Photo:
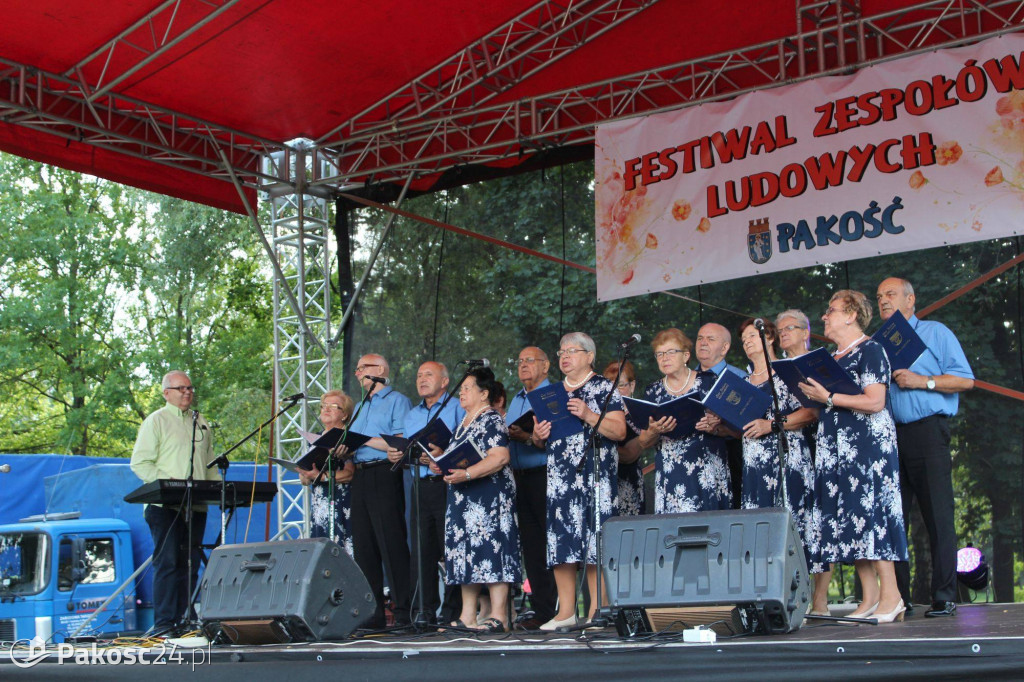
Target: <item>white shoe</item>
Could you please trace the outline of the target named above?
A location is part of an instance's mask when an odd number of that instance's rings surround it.
[[[561,627],[575,626],[578,622],[577,616],[574,614],[568,618],[561,620],[554,618],[541,625],[539,629],[543,631],[547,631],[551,632],[556,630]]]

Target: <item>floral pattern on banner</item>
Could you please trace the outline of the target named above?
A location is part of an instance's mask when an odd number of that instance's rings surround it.
[[[811,524],[812,537],[808,539],[812,561],[812,572],[824,571],[826,564],[835,562],[850,563],[859,559],[907,561],[907,546],[901,501],[895,424],[887,407],[875,414],[864,414],[840,408],[820,411],[817,436],[815,493],[816,499]],[[837,361],[860,387],[890,383],[890,366],[884,350],[875,341],[867,340]]]
[[[548,462],[547,471],[547,562],[549,567],[563,564],[581,562],[596,564],[596,543],[592,528],[592,513],[593,501],[591,479],[593,468],[593,454],[585,451],[591,430],[587,428],[581,433],[547,443]],[[618,484],[616,444],[601,435],[598,439],[598,512],[600,525],[616,514],[616,500]],[[582,386],[569,392],[569,398],[581,398],[592,411],[599,413],[606,397],[610,393],[609,411],[623,411],[622,398],[610,380],[595,374]],[[582,460],[584,466],[576,470]]]
[[[741,508],[748,509],[773,507],[778,486],[779,458],[779,442],[777,434],[771,433],[756,439],[743,438],[743,470]],[[811,449],[803,430],[785,431],[790,449],[786,474],[787,508],[792,512],[797,530],[807,549],[809,537],[814,535],[811,529],[814,505],[814,468],[811,456]],[[773,379],[783,413],[789,415],[803,406],[778,376],[774,375]],[[769,385],[766,380],[757,387],[770,394]],[[775,407],[770,405],[766,418],[772,419]]]
[[[725,439],[698,431],[691,435],[681,438],[662,437],[657,444],[655,464],[655,513],[679,513],[730,509],[732,504],[731,478],[728,466]],[[659,404],[679,397],[668,392],[661,379],[645,388],[645,400]],[[693,388],[703,398],[717,378],[713,372],[699,372]]]
[[[445,583],[451,585],[499,583],[516,583],[522,579],[519,533],[516,512],[516,487],[511,469],[507,465],[490,476],[448,486],[445,526]],[[469,439],[486,455],[489,449],[508,446],[508,435],[506,423],[494,410],[488,410],[475,419],[468,428],[450,441],[448,452]]]

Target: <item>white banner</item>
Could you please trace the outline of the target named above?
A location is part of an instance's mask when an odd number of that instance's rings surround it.
[[[737,99],[599,126],[596,137],[596,224],[598,300],[606,300],[806,266],[1021,234],[1024,200],[1024,35],[1009,35],[967,47],[921,55],[868,68],[850,76],[824,78],[749,94]]]

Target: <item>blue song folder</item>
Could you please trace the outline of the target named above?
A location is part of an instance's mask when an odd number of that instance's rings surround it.
[[[765,418],[766,414],[771,403],[771,396],[751,384],[744,378],[727,370],[723,370],[702,402],[705,408],[717,415],[735,430],[742,431],[744,426],[755,419]]]
[[[534,389],[526,395],[538,422],[550,421],[552,426],[548,441],[560,440],[584,431],[584,423],[568,411],[567,405],[569,398],[568,393],[561,382]]]
[[[631,419],[639,428],[644,429],[648,427],[650,418],[657,420],[669,416],[674,417],[678,423],[675,428],[663,435],[672,438],[683,438],[692,434],[695,430],[696,423],[705,415],[705,408],[699,399],[699,395],[695,390],[663,403],[654,403],[649,401],[627,397],[623,399]]]
[[[860,387],[853,381],[849,375],[823,347],[801,356],[771,362],[773,371],[780,377],[792,393],[805,407],[822,407],[821,403],[808,399],[798,387],[799,383],[806,383],[807,378],[813,378],[830,392],[852,395],[857,395],[863,393]]]
[[[355,451],[369,440],[370,436],[351,431],[345,431],[340,428],[332,428],[317,438],[311,445],[310,449],[299,459],[295,461],[277,458],[268,458],[273,462],[293,472],[308,471],[315,465],[317,469],[324,470],[329,453],[341,443],[348,447],[349,451],[347,455],[336,460],[336,465],[341,466],[339,459],[349,459]]]
[[[442,474],[446,474],[455,469],[465,469],[482,460],[484,455],[471,440],[466,440],[450,451],[436,458],[431,455],[431,458],[442,472]]]
[[[871,337],[871,338],[883,346],[888,357],[891,370],[908,369],[920,356],[926,350],[926,346],[900,311],[896,310]]]

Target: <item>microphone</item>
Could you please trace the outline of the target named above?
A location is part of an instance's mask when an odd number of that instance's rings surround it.
[[[192,412],[192,420],[194,424],[197,420],[199,415],[198,411],[193,409]]]
[[[753,322],[754,327],[759,331],[764,329],[764,320],[761,318],[756,318]]]
[[[641,341],[641,335],[638,333],[634,333],[628,340],[620,344],[620,348],[625,349],[631,347],[635,345]]]
[[[286,401],[296,402],[305,398],[304,393],[299,392],[301,393],[293,394],[282,399]]]
[[[462,361],[462,363],[472,368],[477,366],[486,368],[490,367],[490,361],[486,358],[482,358],[478,359],[471,359]]]
[[[11,470],[11,465],[6,463],[2,465],[0,465],[0,473],[9,473]]]
[[[372,382],[380,384],[386,386],[390,384],[390,380],[388,377],[368,376],[364,376],[364,378],[368,379]]]

